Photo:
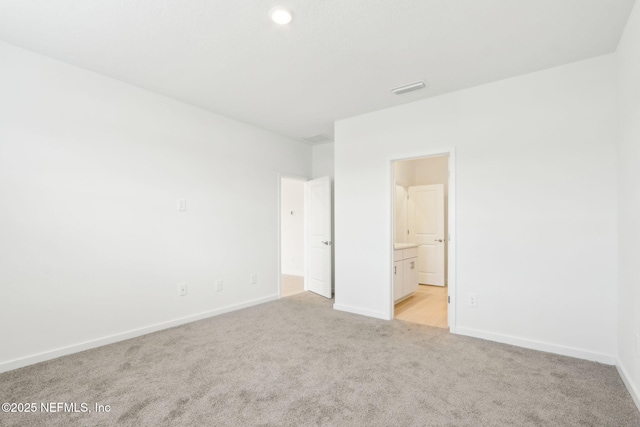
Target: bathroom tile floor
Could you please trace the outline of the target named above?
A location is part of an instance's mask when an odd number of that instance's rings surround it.
[[[402,301],[395,305],[395,314],[394,318],[410,322],[447,329],[448,328],[447,313],[447,300],[448,288],[439,286],[419,285],[417,291],[410,297]]]

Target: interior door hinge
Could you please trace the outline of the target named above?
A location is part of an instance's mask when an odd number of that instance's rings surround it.
[[[448,296],[448,304],[450,304],[450,296]]]
[[[407,230],[407,234],[410,234],[410,232],[411,231]]]
[[[409,200],[409,195],[406,196],[407,200]]]

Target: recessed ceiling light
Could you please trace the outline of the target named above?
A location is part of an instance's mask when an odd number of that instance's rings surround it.
[[[288,10],[284,8],[280,7],[274,7],[269,13],[269,15],[274,22],[280,25],[286,25],[292,21],[292,13]]]
[[[402,86],[391,89],[391,90],[394,94],[398,95],[417,90],[421,89],[425,87],[426,87],[424,81],[418,81],[416,82]]]

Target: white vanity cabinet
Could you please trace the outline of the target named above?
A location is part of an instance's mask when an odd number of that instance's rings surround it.
[[[411,295],[418,288],[418,245],[406,244],[396,244],[394,251],[394,272],[393,289],[394,301],[397,302]]]
[[[402,260],[398,261],[394,261],[394,265],[393,274],[394,272],[393,281],[393,291],[394,301],[397,301],[403,298],[404,287],[403,284],[403,279],[404,273]],[[397,250],[394,252],[401,252],[401,250]]]

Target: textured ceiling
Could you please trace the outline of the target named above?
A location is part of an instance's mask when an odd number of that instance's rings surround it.
[[[634,0],[217,0],[0,0],[0,40],[20,46],[272,131],[299,139],[321,134],[332,135],[335,120],[615,51]],[[291,8],[295,20],[285,28],[270,22],[267,13],[275,4]],[[423,79],[429,84],[426,89],[399,96],[391,94],[390,88]]]

